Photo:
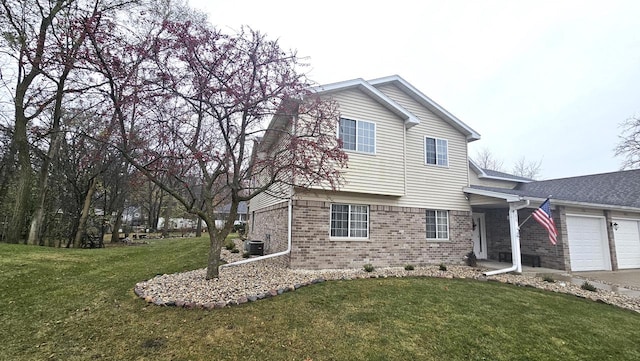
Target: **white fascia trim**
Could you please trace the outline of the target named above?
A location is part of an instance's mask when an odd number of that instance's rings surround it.
[[[369,80],[368,83],[374,85],[396,82],[400,84],[403,90],[411,92],[423,105],[447,119],[455,126],[465,133],[468,142],[479,140],[480,136],[477,132],[446,110],[398,75],[393,75],[391,76]]]
[[[373,98],[404,120],[407,129],[420,123],[419,119],[409,111],[399,105],[394,101],[378,90],[370,84],[361,78],[323,85],[311,88],[312,92],[317,94],[328,93],[353,88],[357,88]]]
[[[487,175],[483,170],[483,169],[476,164],[471,158],[468,158],[469,164],[471,169],[477,174],[479,178],[486,178],[487,176]]]
[[[575,207],[579,207],[593,209],[601,209],[623,211],[640,212],[640,208],[625,206],[614,205],[602,204],[598,204],[583,202],[573,201],[557,200],[552,197],[551,200],[552,205],[558,205]],[[541,202],[546,199],[540,199]]]
[[[504,193],[493,191],[478,189],[468,187],[464,187],[463,192],[467,193],[472,194],[490,197],[494,198],[503,199],[508,202],[515,202],[523,200],[522,196],[512,194]]]
[[[470,158],[469,159],[470,168],[478,175],[478,178],[485,179],[501,180],[513,182],[524,183],[529,183],[533,181],[529,180],[524,180],[505,177],[495,176],[491,176],[489,175],[481,168]]]

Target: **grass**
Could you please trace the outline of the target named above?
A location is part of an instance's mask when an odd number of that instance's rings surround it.
[[[203,239],[153,240],[149,245],[100,249],[72,250],[0,244],[0,324],[3,331],[0,360],[383,360],[640,360],[640,314],[571,296],[495,283],[456,279],[396,278],[328,282],[304,288],[273,298],[241,306],[212,311],[150,306],[132,293],[134,283],[161,273],[169,273],[204,267],[207,254],[207,241]]]

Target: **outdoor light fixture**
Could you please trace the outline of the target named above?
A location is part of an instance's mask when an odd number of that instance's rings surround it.
[[[472,219],[472,230],[476,230],[477,226],[476,222],[475,224],[475,219]]]
[[[615,230],[619,230],[618,229],[619,226],[617,222],[610,222],[610,226]]]

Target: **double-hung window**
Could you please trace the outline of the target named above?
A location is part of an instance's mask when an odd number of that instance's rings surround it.
[[[337,237],[362,238],[368,238],[368,230],[369,208],[367,205],[335,204],[331,204],[330,237]]]
[[[374,154],[375,152],[375,123],[371,122],[350,119],[344,118],[340,118],[339,132],[338,136],[341,141],[342,139],[343,149]]]
[[[448,141],[444,139],[429,137],[425,137],[425,163],[428,164],[443,166],[448,166]]]
[[[426,210],[426,239],[449,240],[449,232],[448,211],[440,210]]]

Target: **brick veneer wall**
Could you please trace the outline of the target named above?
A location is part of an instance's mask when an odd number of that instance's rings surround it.
[[[561,269],[570,269],[568,247],[566,242],[567,236],[566,227],[565,223],[560,221],[563,219],[564,209],[560,206],[553,214],[555,223],[559,233],[556,247],[550,243],[546,229],[541,226],[538,222],[531,218],[521,227],[520,234],[521,254],[528,254],[539,255],[541,259],[541,266],[546,268]],[[499,260],[498,252],[511,252],[511,243],[510,228],[507,209],[493,209],[489,210],[482,210],[485,216],[488,250],[488,258],[494,260]],[[534,209],[523,209],[518,211],[519,223],[521,223],[530,216]]]
[[[435,264],[441,263],[456,264],[463,263],[463,257],[472,249],[471,232],[471,212],[459,211],[449,211],[450,241],[426,241],[426,209],[374,205],[370,205],[369,240],[331,240],[329,236],[330,218],[330,202],[314,201],[295,201],[293,205],[293,243],[290,263],[292,268],[316,269],[337,268],[360,268],[365,264],[370,263],[377,267],[392,266]]]
[[[258,240],[265,241],[265,254],[275,253],[286,250],[287,246],[288,214],[288,203],[284,202],[273,206],[267,207],[258,211],[253,212],[249,215],[248,224],[249,228],[248,235],[248,240]]]

